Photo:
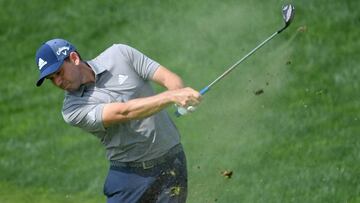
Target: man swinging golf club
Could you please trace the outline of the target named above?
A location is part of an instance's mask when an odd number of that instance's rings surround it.
[[[184,88],[182,80],[175,74],[130,46],[119,44],[114,44],[92,60],[84,61],[73,45],[64,39],[52,39],[41,45],[36,54],[36,62],[41,73],[36,85],[40,86],[46,78],[51,80],[53,84],[66,92],[62,110],[63,119],[71,125],[78,127],[97,136],[105,146],[107,157],[110,163],[110,168],[104,186],[104,192],[109,203],[152,202],[185,202],[187,194],[187,178],[186,159],[180,141],[180,134],[164,108],[174,104],[181,107],[196,105],[200,102],[200,93],[190,88]],[[168,89],[160,94],[155,94],[151,86],[150,80]]]
[[[187,193],[187,176],[185,156],[179,138],[179,133],[167,113],[163,109],[172,104],[176,104],[178,108],[176,115],[180,116],[194,110],[203,95],[215,84],[227,75],[242,62],[274,37],[288,27],[294,17],[294,7],[286,4],[282,9],[285,26],[269,37],[199,92],[189,88],[183,88],[182,80],[176,75],[135,49],[125,45],[115,44],[93,59],[88,61],[83,61],[73,45],[62,39],[54,39],[46,42],[38,50],[36,54],[36,62],[40,71],[40,77],[36,86],[41,85],[45,78],[51,80],[53,84],[66,91],[62,114],[67,123],[81,128],[97,136],[105,146],[110,165],[110,169],[104,187],[104,192],[109,203],[148,202],[185,202]],[[156,95],[150,85],[149,81],[153,81],[163,86],[169,90]]]

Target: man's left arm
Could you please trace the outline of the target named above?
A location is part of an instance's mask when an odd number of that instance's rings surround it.
[[[152,77],[151,80],[164,87],[168,89],[169,90],[173,90],[183,88],[184,86],[182,79],[177,75],[166,68],[160,65],[155,72]]]

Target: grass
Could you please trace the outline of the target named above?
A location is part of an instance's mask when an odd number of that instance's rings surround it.
[[[210,91],[204,98],[196,113],[179,119],[173,118],[182,134],[182,139],[188,158],[189,180],[189,202],[360,202],[360,140],[358,136],[360,131],[359,72],[357,56],[360,50],[360,15],[356,11],[360,6],[359,1],[292,1],[297,8],[294,23],[283,33],[275,38]],[[54,2],[42,0],[24,1],[0,1],[0,42],[1,74],[0,88],[0,203],[30,202],[105,202],[101,189],[108,168],[102,146],[95,137],[65,124],[60,113],[63,93],[47,83],[40,88],[34,88],[38,74],[34,61],[35,50],[45,40],[56,37],[65,38],[74,43],[84,58],[92,58],[113,43],[125,43],[137,48],[182,76],[189,86],[200,89],[225,70],[229,66],[282,26],[279,8],[285,1],[280,0],[260,1],[139,1],[80,1],[67,0]],[[232,179],[224,178],[220,173],[225,170],[233,170]],[[257,90],[263,90],[264,94],[254,95]]]

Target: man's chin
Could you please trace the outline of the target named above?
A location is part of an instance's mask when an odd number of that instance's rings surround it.
[[[66,91],[71,92],[77,91],[80,87],[74,87],[70,85],[67,86],[63,88],[62,89]]]
[[[79,88],[74,89],[76,88],[66,88],[68,89],[64,89],[69,92],[74,92],[78,90]]]

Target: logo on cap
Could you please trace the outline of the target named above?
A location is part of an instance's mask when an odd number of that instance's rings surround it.
[[[67,51],[71,50],[70,49],[70,47],[65,46],[63,47],[58,48],[57,52],[55,53],[58,55],[62,54],[66,56],[67,55]]]
[[[38,63],[39,70],[41,70],[47,63],[47,61],[46,61],[41,58],[39,58]]]

